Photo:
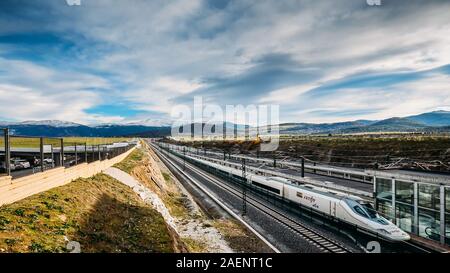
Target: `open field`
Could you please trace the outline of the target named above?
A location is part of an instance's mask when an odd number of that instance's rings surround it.
[[[65,145],[72,145],[76,144],[83,145],[85,144],[90,145],[109,144],[112,143],[130,140],[130,138],[111,138],[89,137],[65,137],[64,140]],[[38,138],[33,138],[17,137],[11,136],[11,147],[22,148],[35,148],[39,147],[40,139]],[[44,138],[44,145],[52,145],[55,147],[60,147],[60,139]],[[4,144],[4,140],[3,135],[0,135],[0,147],[3,148]]]
[[[82,252],[176,252],[180,250],[176,233],[168,228],[162,216],[149,205],[142,201],[138,195],[131,189],[107,175],[101,174],[87,179],[78,179],[70,184],[41,193],[10,205],[0,206],[0,252],[70,252],[66,247],[69,240],[80,243]]]
[[[450,172],[450,136],[446,135],[397,135],[352,135],[330,136],[308,136],[282,137],[277,152],[277,156],[286,156],[294,158],[299,158],[303,156],[307,160],[325,164],[348,167],[371,168],[378,166],[385,166],[391,164],[395,164],[400,168],[420,170],[425,170]],[[260,142],[256,140],[252,141],[230,141],[180,142],[183,144],[199,148],[202,147],[228,151],[229,150],[235,153],[242,153],[255,152],[259,149]],[[272,157],[274,153],[266,153],[266,156]]]

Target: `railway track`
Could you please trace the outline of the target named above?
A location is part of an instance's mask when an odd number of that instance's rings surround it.
[[[300,223],[295,221],[281,211],[268,206],[262,202],[251,196],[247,195],[247,204],[250,205],[261,212],[295,232],[301,238],[312,245],[313,245],[323,252],[328,253],[350,253],[351,251],[345,247],[314,230]],[[217,186],[235,196],[239,198],[242,198],[242,193],[229,185],[225,185],[208,173],[200,169],[194,165],[188,162],[184,163],[180,158],[176,157],[176,161],[181,164],[189,164],[190,170],[194,172],[198,175],[206,179]]]

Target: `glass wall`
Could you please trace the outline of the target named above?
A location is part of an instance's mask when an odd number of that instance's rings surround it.
[[[448,188],[445,188],[445,196],[446,200],[445,202],[446,206],[445,211],[445,224],[446,222],[445,229],[445,239],[446,243],[450,245],[450,187],[446,187]]]
[[[399,227],[404,230],[408,232],[413,232],[414,218],[414,183],[410,182],[395,180],[396,185],[395,189],[396,189],[395,197],[396,201],[396,222]]]
[[[393,195],[392,190],[392,179],[376,178],[376,201],[377,206],[376,208],[379,213],[383,216],[391,220],[394,218],[394,213],[392,207],[392,199]]]
[[[0,128],[0,176],[5,175],[6,175],[6,165],[5,160],[6,156],[5,155],[5,151],[6,147],[5,146],[5,141],[4,130]]]
[[[419,236],[438,241],[440,241],[440,187],[438,186],[427,184],[418,184],[419,220]]]
[[[392,179],[376,178],[376,186],[377,198],[379,199],[388,200],[392,200]]]
[[[381,215],[385,217],[389,220],[392,221],[392,203],[391,201],[387,201],[380,199],[378,199],[377,202],[377,210]]]
[[[441,185],[422,182],[412,182],[399,180],[395,180],[395,192],[392,192],[392,179],[388,178],[376,178],[376,191],[375,196],[376,200],[377,210],[380,214],[393,222],[403,230],[437,242],[442,242],[445,237],[445,244],[450,245],[450,186],[446,186],[444,193],[445,200],[442,200],[445,207],[443,212],[441,212]],[[392,204],[392,200],[395,196],[395,205]],[[415,197],[415,184],[417,188]]]
[[[431,209],[440,210],[440,187],[435,185],[427,184],[420,183],[418,187],[419,193],[419,206],[422,207]]]
[[[414,203],[414,183],[404,181],[396,180],[396,202],[400,202],[406,204],[413,205]]]

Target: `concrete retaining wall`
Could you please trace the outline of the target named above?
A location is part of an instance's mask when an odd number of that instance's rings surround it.
[[[93,163],[84,163],[68,168],[61,167],[38,173],[17,179],[13,179],[10,177],[0,177],[0,205],[9,204],[20,200],[35,194],[46,191],[53,188],[67,184],[78,178],[87,178],[99,173],[120,162],[128,156],[135,148],[133,148],[128,151],[114,158],[108,160],[92,162]]]

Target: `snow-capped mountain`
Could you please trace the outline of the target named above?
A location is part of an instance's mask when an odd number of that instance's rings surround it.
[[[64,121],[56,120],[47,120],[35,121],[29,120],[31,121],[26,121],[18,123],[12,123],[10,124],[19,125],[38,125],[54,127],[76,127],[83,126],[83,125],[76,123]]]
[[[128,136],[132,135],[157,136],[170,135],[172,122],[165,119],[147,119],[145,120],[126,123],[93,125],[89,126],[76,123],[56,120],[31,121],[17,122],[0,122],[0,128],[9,127],[14,134],[25,136],[55,136],[59,137],[64,136]],[[398,131],[405,132],[450,132],[450,111],[436,111],[413,116],[373,121],[363,120],[325,124],[303,123],[290,123],[280,124],[280,132],[283,134],[308,134],[337,133],[383,132],[394,132]],[[226,121],[225,126],[228,130],[234,130],[235,124]],[[243,130],[247,127],[243,125],[237,125],[238,132]],[[249,130],[257,130],[254,127]]]
[[[104,124],[93,126],[84,125],[76,123],[56,120],[45,120],[43,121],[8,122],[0,122],[0,128],[8,127],[12,135],[29,136],[62,137],[70,136],[91,137],[133,136],[138,135],[155,137],[170,134],[170,128],[165,127],[123,124]]]
[[[167,119],[146,119],[144,120],[127,123],[126,125],[137,125],[141,126],[160,127],[171,127],[173,122],[171,120]]]

